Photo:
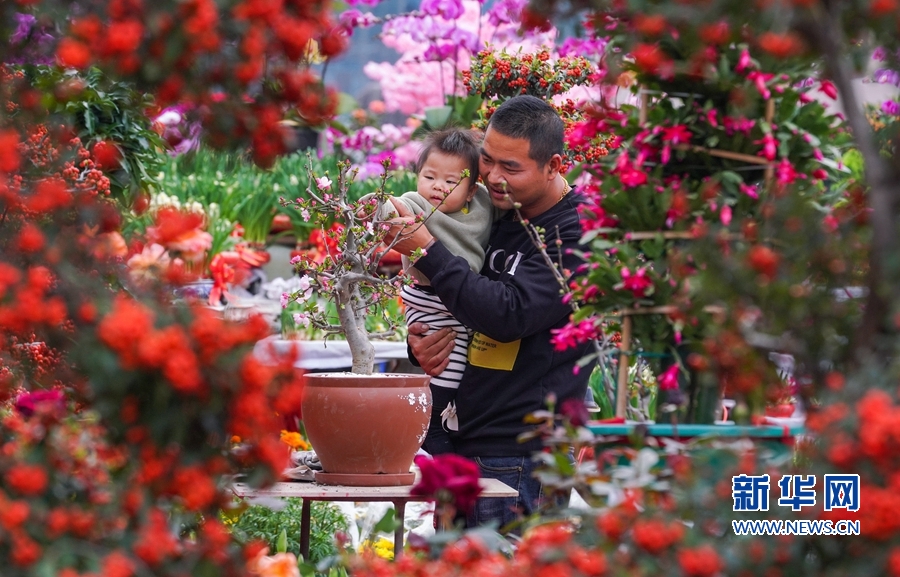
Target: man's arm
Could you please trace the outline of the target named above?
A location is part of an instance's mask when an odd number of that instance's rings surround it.
[[[517,263],[515,274],[503,281],[491,280],[471,270],[464,259],[452,255],[439,241],[428,249],[428,253],[416,262],[416,267],[430,279],[433,288],[454,317],[468,327],[501,342],[510,342],[550,328],[572,312],[570,306],[563,303],[560,287],[542,256],[538,252]],[[577,239],[563,244],[563,266],[573,271],[581,262],[577,257],[565,254],[565,249],[577,247]],[[548,242],[548,252],[553,262],[557,262],[557,248]],[[496,262],[497,267],[505,264]]]

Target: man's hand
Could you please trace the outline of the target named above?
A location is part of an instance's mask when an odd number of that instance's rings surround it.
[[[443,328],[429,335],[424,335],[430,328],[425,323],[412,323],[408,328],[407,342],[415,357],[426,374],[433,376],[440,374],[449,364],[449,356],[454,346],[455,332],[449,328]]]
[[[400,217],[389,220],[392,225],[385,237],[384,243],[404,255],[409,256],[417,249],[426,247],[434,238],[422,222],[416,222],[415,215],[402,203],[391,197],[394,207]]]

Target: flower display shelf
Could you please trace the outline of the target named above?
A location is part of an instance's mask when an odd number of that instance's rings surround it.
[[[700,439],[716,439],[727,440],[749,439],[765,447],[778,455],[783,455],[792,450],[795,440],[805,433],[805,427],[799,424],[789,425],[764,425],[752,426],[748,425],[656,424],[619,423],[613,424],[588,422],[587,427],[592,433],[603,438],[597,445],[621,445],[627,443],[640,426],[645,437],[658,437],[684,441]]]
[[[628,381],[629,357],[635,353],[631,350],[632,340],[632,316],[640,314],[671,314],[678,311],[677,307],[670,305],[624,309],[611,316],[618,316],[622,318],[622,325],[617,380],[615,417],[624,419],[626,415],[626,405]],[[703,308],[708,312],[717,313],[724,312],[719,306],[708,306]],[[643,233],[631,233],[643,235]],[[666,234],[661,232],[657,234]]]

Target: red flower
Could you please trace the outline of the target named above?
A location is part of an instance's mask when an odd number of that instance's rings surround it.
[[[19,140],[19,134],[13,130],[0,131],[0,172],[12,173],[19,169],[20,162],[20,158],[18,150]]]
[[[726,44],[730,38],[731,34],[729,23],[723,20],[715,23],[701,26],[699,33],[701,40],[707,44],[720,45]]]
[[[636,66],[642,71],[648,74],[656,74],[665,68],[670,67],[671,63],[669,59],[657,45],[639,44],[633,49],[632,54]]]
[[[481,490],[479,483],[480,471],[476,463],[464,457],[453,454],[443,454],[430,458],[420,455],[415,458],[415,463],[421,471],[421,479],[411,490],[412,495],[428,496],[443,504],[452,503],[460,512],[467,512],[471,511]]]
[[[776,57],[782,59],[799,54],[803,49],[802,41],[794,34],[790,33],[781,35],[771,32],[765,32],[759,38],[759,44],[762,49]]]
[[[48,475],[46,470],[40,465],[17,464],[6,473],[6,482],[8,486],[20,494],[25,495],[39,495],[43,493],[47,487],[48,481]]]
[[[749,250],[747,257],[749,266],[770,281],[775,277],[780,261],[779,255],[769,248],[761,245],[756,245]]]
[[[117,146],[113,142],[104,140],[96,143],[91,151],[94,159],[98,167],[107,171],[115,170],[120,167],[122,156]]]
[[[57,59],[62,66],[80,69],[86,68],[90,62],[91,58],[91,54],[89,48],[81,42],[70,38],[65,38],[61,40],[57,49]]]
[[[696,548],[684,548],[678,552],[678,560],[684,573],[689,577],[711,577],[717,574],[724,568],[724,564],[715,549],[709,543]]]

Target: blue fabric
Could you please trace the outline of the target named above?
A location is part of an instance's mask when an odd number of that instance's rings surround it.
[[[496,479],[519,491],[519,497],[478,499],[475,509],[466,517],[466,524],[468,528],[492,524],[498,529],[535,511],[542,497],[542,485],[533,475],[538,464],[526,456],[514,457],[474,457],[475,462],[479,465],[482,477]]]

